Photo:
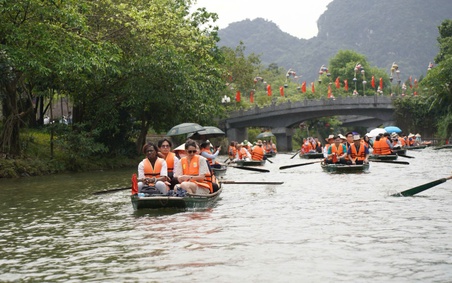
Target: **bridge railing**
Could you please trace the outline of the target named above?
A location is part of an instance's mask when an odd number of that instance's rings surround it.
[[[302,101],[297,101],[293,102],[289,101],[279,104],[273,103],[268,106],[260,107],[256,105],[254,108],[246,109],[247,110],[242,109],[237,111],[231,112],[229,115],[230,118],[240,117],[245,116],[258,114],[263,112],[287,110],[295,108],[327,106],[328,105],[340,105],[344,104],[349,105],[372,104],[392,104],[393,98],[386,96],[358,96],[354,97],[340,97],[332,99],[331,98],[315,99],[306,99]]]

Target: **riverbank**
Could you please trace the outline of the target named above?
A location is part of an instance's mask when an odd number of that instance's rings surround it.
[[[113,157],[111,154],[105,153],[92,154],[90,157],[77,150],[69,150],[64,147],[55,145],[52,151],[50,147],[50,135],[45,132],[37,130],[29,130],[24,134],[21,157],[13,158],[9,158],[4,155],[0,155],[0,178],[15,178],[37,176],[41,176],[72,172],[85,172],[129,168],[136,167],[142,158],[140,155],[133,156],[123,156],[117,155]]]

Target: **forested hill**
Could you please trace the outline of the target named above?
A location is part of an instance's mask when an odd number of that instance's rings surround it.
[[[319,32],[317,36],[308,40],[296,38],[280,30],[275,23],[260,18],[252,20],[245,20],[230,24],[227,28],[219,30],[220,45],[235,48],[241,40],[246,48],[246,54],[252,53],[259,54],[264,67],[272,63],[288,69],[292,68],[307,81],[312,81],[316,79],[320,66],[328,64],[330,58],[334,56],[339,50],[353,50],[366,56],[370,63],[389,72],[392,63],[396,61],[401,71],[401,78],[404,80],[411,76],[415,78],[425,74],[429,63],[434,61],[434,57],[438,52],[437,37],[439,36],[437,28],[443,20],[452,18],[452,0],[446,0],[378,0],[335,0],[328,5],[327,9],[318,20]]]

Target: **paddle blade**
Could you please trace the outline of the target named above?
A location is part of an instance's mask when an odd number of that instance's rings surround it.
[[[297,155],[299,154],[299,150],[290,158],[291,159],[292,159]]]
[[[411,189],[406,190],[395,194],[390,195],[392,196],[397,197],[405,196],[404,197],[408,196],[412,196],[428,189],[445,182],[447,179],[445,178],[444,178],[434,181],[415,187]]]
[[[389,160],[371,160],[371,162],[378,162],[383,163],[398,164],[409,165],[410,163],[406,161],[397,161],[393,160],[395,161]]]
[[[406,155],[404,154],[398,154],[398,156],[406,158],[414,158],[416,157]]]
[[[303,166],[308,165],[309,165],[322,162],[324,160],[319,160],[321,161],[310,162],[298,164],[294,164],[290,165],[282,166],[279,168],[281,170],[290,168]]]
[[[125,190],[129,190],[132,188],[130,187],[125,187],[123,188],[119,188],[108,190],[94,192],[93,195],[97,195],[111,193]]]
[[[285,182],[263,182],[245,181],[232,181],[224,180],[220,182],[223,184],[248,184],[265,185],[280,185],[284,183]]]
[[[245,170],[251,171],[262,172],[270,172],[270,170],[266,169],[255,168],[251,167],[239,166],[233,166],[233,168]]]

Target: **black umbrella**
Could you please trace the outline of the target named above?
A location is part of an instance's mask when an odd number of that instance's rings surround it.
[[[204,128],[198,124],[194,123],[184,123],[177,125],[172,128],[168,131],[166,135],[169,136],[175,136],[183,134],[193,133],[199,131],[204,130]]]
[[[204,130],[202,130],[192,133],[188,134],[187,137],[188,138],[200,140],[201,139],[206,140],[204,139],[219,137],[224,136],[225,134],[222,130],[216,127],[212,126],[203,126]]]

